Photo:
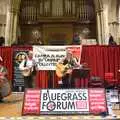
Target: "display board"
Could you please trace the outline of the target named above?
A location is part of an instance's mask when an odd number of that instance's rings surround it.
[[[23,75],[22,75],[20,70],[19,69],[19,65],[26,56],[27,56],[28,50],[16,50],[15,48],[13,55],[13,66],[14,64],[13,71],[14,71],[13,74],[13,79],[14,77],[13,82],[13,91],[18,92],[24,91],[24,80]]]
[[[53,114],[84,114],[95,113],[97,110],[97,113],[106,112],[107,112],[106,99],[105,94],[105,90],[101,88],[99,89],[43,89],[41,90],[27,89],[24,96],[24,100],[22,112],[22,115],[36,115]]]
[[[105,96],[105,90],[100,88],[101,89],[91,88],[93,89],[89,89],[89,94],[88,92],[89,96],[89,99],[90,113],[99,114],[101,111],[101,113],[106,111],[107,106],[106,105],[106,96],[105,98],[106,94]]]

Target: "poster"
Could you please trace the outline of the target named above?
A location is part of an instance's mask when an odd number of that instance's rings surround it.
[[[31,113],[29,114],[38,114],[39,116],[40,112],[40,90],[27,90],[25,95],[24,102],[24,103],[23,111],[24,115]]]
[[[119,101],[119,91],[116,89],[111,89],[110,92],[110,102],[113,103],[118,103]]]
[[[90,112],[96,114],[98,114],[102,112],[106,112],[107,110],[106,99],[105,95],[106,97],[105,92],[105,90],[101,88],[96,89],[98,88],[92,88],[90,89],[89,90],[89,98]]]
[[[24,91],[24,80],[23,75],[22,75],[20,70],[19,69],[19,65],[23,59],[27,56],[27,52],[29,51],[25,50],[14,50],[13,59],[13,66],[14,64],[13,71],[14,71],[13,76],[13,91],[16,92],[20,92]]]
[[[87,89],[55,89],[57,90],[52,89],[50,90],[41,90],[41,114],[73,114],[71,113],[76,114],[76,113],[80,114],[84,114],[89,112],[88,91]]]
[[[66,56],[66,52],[67,50],[72,52],[74,57],[76,57],[80,63],[80,61],[82,48],[82,46],[33,46],[33,50],[34,58],[37,64],[38,69],[41,70],[55,70],[56,68],[56,64],[58,61]]]
[[[79,62],[80,63],[81,58],[82,46],[73,46],[75,47],[71,46],[68,46],[66,49],[69,51],[71,51],[73,55],[73,57],[75,57]]]
[[[36,89],[27,89],[25,92],[23,106],[22,114],[25,115],[36,115],[40,114],[41,115],[52,114],[56,115],[69,114],[91,114],[89,113],[95,114],[99,114],[102,112],[107,112],[107,107],[105,89],[101,88],[92,88],[88,89],[40,89],[42,90]]]

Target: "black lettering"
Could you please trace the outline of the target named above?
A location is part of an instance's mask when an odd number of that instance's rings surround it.
[[[83,93],[83,100],[86,100],[87,98],[87,97],[86,93]]]
[[[46,105],[46,102],[43,102],[42,107],[43,110]]]
[[[61,100],[60,97],[60,93],[58,93],[57,96],[57,100]]]
[[[82,100],[82,96],[81,93],[78,93],[79,99],[77,100]]]
[[[75,105],[74,102],[68,102],[68,109],[75,109]]]
[[[64,92],[61,96],[61,99],[65,101],[66,100],[67,100],[66,92],[65,94]]]
[[[57,109],[61,109],[61,102],[57,102]]]
[[[67,109],[67,100],[66,102],[62,102],[62,109]]]
[[[40,62],[42,62],[44,60],[40,58],[39,61]]]
[[[68,93],[68,100],[72,100],[71,99],[72,94],[70,93]]]
[[[47,100],[48,99],[47,94],[48,93],[43,93],[43,100]]]
[[[56,94],[53,94],[52,92],[51,96],[51,100],[54,100],[52,101],[56,100]]]

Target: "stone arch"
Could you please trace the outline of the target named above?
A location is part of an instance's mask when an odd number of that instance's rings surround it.
[[[103,4],[102,0],[92,0],[94,1],[96,12],[98,10],[102,10],[103,8]]]
[[[109,5],[108,8],[109,6],[108,10],[109,18],[107,19],[109,19],[108,23],[109,27],[109,32],[113,35],[114,39],[118,44],[119,42],[120,36],[119,27],[120,29],[119,24],[119,16],[120,18],[119,14],[119,11],[120,7],[119,9],[120,5],[120,1],[118,0],[111,0],[109,1]]]

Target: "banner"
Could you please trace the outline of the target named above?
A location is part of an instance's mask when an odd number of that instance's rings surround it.
[[[22,61],[27,55],[27,52],[29,51],[25,50],[14,50],[13,57],[13,63],[14,67],[13,70],[14,68],[13,79],[14,77],[13,82],[13,91],[15,91],[19,92],[24,91],[24,80],[23,75],[22,75],[20,70],[19,69],[19,65]]]
[[[107,112],[106,99],[105,94],[105,90],[101,88],[99,89],[94,88],[92,89],[49,89],[35,90],[30,89],[26,90],[24,98],[23,108],[22,113],[22,115],[28,115],[49,114],[87,114],[91,113],[94,114],[98,114],[102,112]]]
[[[24,115],[29,114],[38,114],[39,116],[40,112],[40,90],[27,90],[25,95],[24,98],[24,108],[23,106]]]
[[[90,110],[91,113],[98,114],[101,112],[106,112],[107,110],[106,99],[105,95],[106,97],[105,90],[101,88],[95,89],[97,88],[92,88],[90,89],[89,90],[89,96]]]
[[[68,50],[72,52],[74,57],[75,57],[80,61],[82,46],[33,46],[33,50],[34,58],[37,64],[39,70],[55,70],[56,68],[56,64],[58,61],[66,56],[66,50]]]
[[[66,49],[69,51],[71,51],[73,55],[73,57],[77,58],[77,59],[79,62],[80,63],[81,58],[82,46],[77,47],[79,46],[68,46]]]
[[[41,90],[41,114],[54,114],[58,113],[59,114],[63,114],[82,113],[82,114],[90,112],[89,111],[88,94],[88,90],[86,89],[58,89],[54,90],[55,89],[51,90]]]

